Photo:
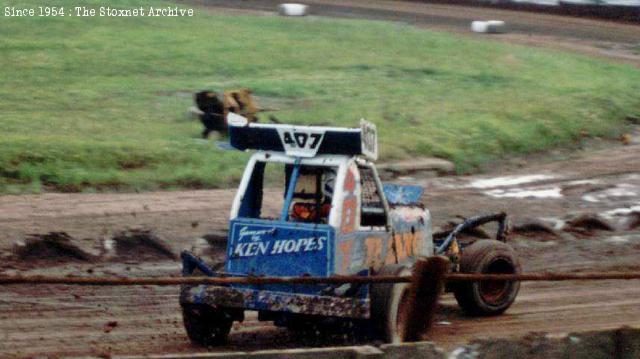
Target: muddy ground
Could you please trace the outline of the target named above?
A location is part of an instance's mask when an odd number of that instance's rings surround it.
[[[452,218],[505,210],[510,214],[513,230],[509,240],[519,253],[526,271],[640,270],[640,228],[637,214],[640,210],[640,144],[637,134],[630,145],[611,143],[592,144],[589,149],[521,159],[493,169],[493,175],[428,178],[402,177],[397,182],[422,184],[426,189],[424,200],[432,212],[436,227],[444,228]],[[90,275],[179,275],[179,262],[171,257],[182,249],[193,249],[208,256],[211,262],[221,261],[224,248],[219,236],[224,229],[233,191],[213,190],[130,194],[49,194],[0,197],[0,249],[2,273],[36,273]],[[178,289],[170,287],[123,287],[101,288],[52,286],[9,286],[0,291],[0,356],[138,354],[206,351],[189,343],[182,326],[178,302]],[[445,296],[435,326],[428,338],[448,349],[479,336],[506,337],[541,331],[554,333],[640,325],[640,283],[606,281],[585,283],[525,283],[515,304],[505,315],[494,318],[465,318],[451,296]],[[354,339],[313,340],[275,327],[270,322],[259,322],[251,313],[243,323],[235,325],[228,345],[215,350],[250,350],[287,347],[352,344]],[[87,256],[68,255],[63,246],[62,252],[48,252],[30,244],[43,242],[42,233],[65,232],[60,241]],[[142,234],[148,239],[142,241],[130,240]],[[38,254],[55,258],[38,258]]]

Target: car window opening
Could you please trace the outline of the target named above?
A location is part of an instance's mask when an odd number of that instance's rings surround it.
[[[375,179],[375,175],[373,169],[367,166],[359,166],[359,170],[361,179],[361,221],[360,225],[363,227],[383,227],[387,225],[387,218],[383,202],[378,185]]]
[[[327,224],[331,210],[337,170],[337,167],[299,165],[299,169],[296,178],[293,164],[287,164],[257,161],[240,206],[239,217],[272,220],[280,219],[285,221],[292,222]],[[276,201],[263,202],[263,195],[265,191],[269,193],[276,192]],[[291,185],[291,180],[295,181],[290,201],[287,201],[287,192]]]

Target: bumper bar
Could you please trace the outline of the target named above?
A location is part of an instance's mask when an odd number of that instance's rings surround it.
[[[240,288],[217,286],[200,285],[196,286],[183,286],[181,290],[180,304],[204,304],[226,308],[239,308],[250,310],[281,312],[312,315],[358,318],[364,319],[369,318],[370,303],[368,299],[335,297],[335,296],[312,295],[278,292],[245,288]]]

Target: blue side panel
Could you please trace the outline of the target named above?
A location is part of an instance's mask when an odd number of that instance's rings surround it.
[[[404,185],[388,184],[383,184],[383,191],[387,200],[390,204],[401,205],[407,205],[414,204],[419,202],[423,192],[423,188],[419,186]]]
[[[333,247],[335,232],[331,226],[323,225],[242,218],[231,221],[227,257],[226,272],[241,275],[272,276],[299,276],[303,275],[318,276],[327,276],[332,274],[333,262]]]

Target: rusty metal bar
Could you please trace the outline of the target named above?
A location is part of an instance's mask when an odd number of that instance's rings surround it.
[[[444,278],[448,281],[486,281],[495,280],[524,281],[564,281],[597,280],[627,280],[640,279],[640,272],[586,272],[582,273],[534,273],[512,274],[471,274],[463,273],[447,274]]]
[[[18,276],[0,276],[0,285],[13,284],[57,284],[80,285],[158,285],[162,286],[181,285],[197,285],[201,284],[216,285],[239,284],[252,284],[256,285],[269,284],[315,284],[376,283],[411,282],[411,276],[375,276],[371,277],[355,276],[311,277],[127,277],[76,277],[72,276],[64,277],[34,275],[36,276]]]
[[[498,223],[498,229],[496,237],[497,240],[504,242],[506,241],[506,220],[507,216],[505,212],[502,212],[494,214],[476,216],[465,220],[454,228],[440,245],[436,248],[436,254],[442,254],[446,252],[451,244],[458,234],[467,229],[478,227],[487,223],[497,221]]]
[[[90,277],[68,276],[22,275],[6,276],[0,276],[0,285],[21,284],[52,284],[75,285],[110,286],[145,285],[171,286],[178,285],[194,285],[205,284],[209,285],[250,284],[258,285],[265,284],[334,284],[357,283],[388,283],[411,282],[412,276],[343,276],[321,277]],[[640,279],[640,272],[593,272],[591,273],[536,273],[514,274],[473,274],[451,273],[445,275],[445,280],[458,282],[465,281],[482,281],[497,280],[520,281],[570,281],[593,280],[627,280]]]

